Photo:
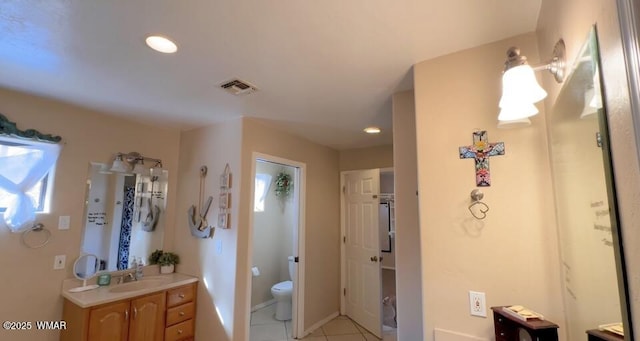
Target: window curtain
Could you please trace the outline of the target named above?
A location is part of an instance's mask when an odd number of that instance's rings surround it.
[[[35,221],[35,204],[26,192],[43,179],[55,164],[62,148],[59,144],[27,141],[23,143],[20,139],[0,137],[0,141],[8,142],[19,146],[19,150],[0,145],[0,188],[12,195],[7,208],[3,216],[4,221],[11,231],[18,232],[31,227]]]

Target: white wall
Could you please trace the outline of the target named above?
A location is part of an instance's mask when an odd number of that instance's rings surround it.
[[[237,340],[234,333],[237,323],[234,314],[238,308],[236,301],[237,285],[236,269],[240,266],[237,260],[240,226],[238,222],[242,171],[240,164],[242,129],[242,120],[239,119],[181,133],[180,143],[180,161],[176,211],[179,213],[175,221],[175,251],[181,256],[181,262],[177,267],[177,271],[199,277],[196,328],[196,339],[208,340],[213,339],[224,341]],[[212,238],[201,239],[191,236],[187,221],[187,211],[191,205],[199,206],[200,166],[208,166],[208,174],[204,181],[204,197],[213,196],[212,204],[207,217],[210,225],[217,225],[219,186],[219,177],[223,172],[226,164],[229,164],[232,173],[230,229],[215,229]],[[221,253],[215,252],[218,244],[221,248]]]
[[[422,275],[418,199],[417,195],[418,185],[414,94],[412,90],[394,94],[392,99],[394,139],[393,144],[394,184],[396,207],[396,236],[395,240],[396,252],[396,271],[398,340],[423,340],[422,289]]]
[[[485,292],[487,307],[502,305],[521,304],[541,313],[550,320],[560,324],[560,336],[565,331],[560,281],[554,205],[545,127],[544,110],[532,119],[532,125],[523,129],[501,130],[496,129],[501,76],[506,50],[512,46],[519,46],[531,63],[539,62],[534,34],[526,34],[418,63],[414,67],[421,246],[424,332],[424,340],[433,340],[435,327],[486,339],[494,338],[493,319],[474,317],[469,314],[468,290]],[[470,192],[476,188],[474,160],[459,159],[458,148],[472,144],[472,132],[487,129],[489,142],[505,142],[506,155],[490,158],[492,187],[483,187],[484,201],[491,209],[484,220],[477,220],[469,213]]]
[[[253,211],[252,193],[250,193],[251,169],[253,151],[307,164],[306,182],[305,213],[305,254],[301,255],[307,267],[305,275],[305,329],[339,310],[340,276],[340,221],[338,152],[330,148],[318,145],[309,141],[272,128],[256,119],[243,118],[242,137],[241,209],[238,250],[238,277],[244,277],[245,281],[239,280],[236,289],[236,304],[237,310],[234,319],[239,325],[247,325],[249,314],[246,308],[249,304],[246,299],[247,285],[250,278],[249,262],[247,258],[248,236],[247,231],[249,212]],[[234,340],[244,340],[246,331],[239,326]]]
[[[254,180],[251,173],[254,151],[306,163],[308,172],[305,222],[307,246],[304,258],[309,269],[306,273],[305,304],[305,325],[310,326],[339,309],[339,196],[338,153],[333,150],[273,129],[253,119],[243,118],[185,132],[181,135],[179,179],[176,211],[180,213],[175,220],[175,250],[181,255],[182,263],[177,267],[178,271],[200,277],[196,327],[196,339],[214,339],[223,341],[246,340],[250,305],[248,285],[251,280],[249,253],[249,217],[253,212],[251,184]],[[232,171],[231,208],[231,225],[229,229],[216,229],[212,239],[197,239],[191,236],[186,223],[186,213],[189,206],[198,202],[199,172],[200,166],[205,165],[209,167],[209,175],[205,180],[205,197],[212,194],[216,199],[219,192],[219,176],[228,162]],[[214,201],[208,219],[212,224],[218,211]],[[215,252],[217,243],[222,249],[221,255]]]
[[[341,150],[339,153],[339,163],[340,171],[355,170],[393,167],[394,161],[393,157],[394,149],[393,145],[385,145],[379,146]]]

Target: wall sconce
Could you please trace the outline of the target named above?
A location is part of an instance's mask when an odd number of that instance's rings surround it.
[[[130,173],[146,175],[149,174],[149,170],[144,166],[144,161],[146,160],[154,163],[153,169],[158,168],[162,169],[162,161],[158,159],[146,157],[136,152],[130,152],[128,153],[117,153],[112,165],[110,171],[114,172],[125,173]]]
[[[565,45],[563,40],[559,40],[554,47],[552,60],[542,65],[534,66],[529,65],[526,57],[520,54],[520,50],[516,47],[512,47],[507,50],[507,58],[502,79],[503,92],[498,106],[501,108],[498,118],[499,121],[510,121],[519,120],[536,115],[538,111],[534,104],[544,99],[547,95],[546,91],[539,85],[536,79],[534,71],[547,70],[551,72],[558,83],[563,81],[565,74]]]

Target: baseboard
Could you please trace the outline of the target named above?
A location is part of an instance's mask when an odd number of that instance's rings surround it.
[[[340,315],[338,311],[336,311],[313,325],[311,327],[304,331],[304,333],[303,337],[307,336],[308,335],[313,331],[314,331],[330,321]]]
[[[255,312],[255,311],[270,305],[276,303],[276,302],[275,298],[270,300],[256,305],[251,308],[251,312]]]
[[[434,340],[437,341],[489,341],[489,339],[476,336],[448,330],[438,328],[434,328]]]

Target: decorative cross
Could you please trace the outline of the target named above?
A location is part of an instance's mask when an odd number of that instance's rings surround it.
[[[500,155],[504,155],[505,151],[505,147],[503,142],[489,143],[486,131],[477,131],[473,133],[473,145],[467,146],[459,147],[459,154],[461,159],[471,158],[475,158],[476,183],[478,187],[487,187],[491,185],[489,166],[489,157]]]

